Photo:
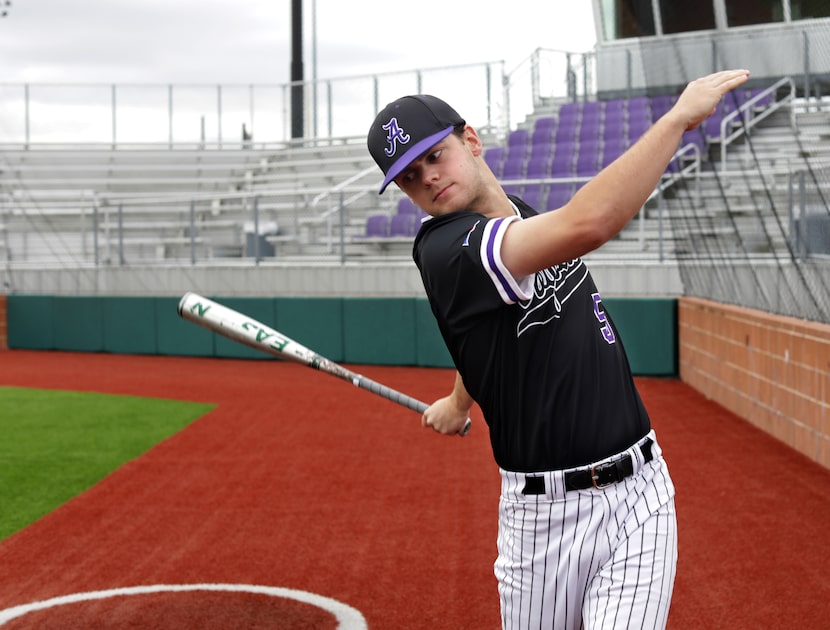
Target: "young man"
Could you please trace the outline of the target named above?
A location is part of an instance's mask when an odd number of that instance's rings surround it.
[[[673,107],[628,151],[579,190],[564,207],[541,215],[520,199],[506,194],[484,161],[482,141],[449,104],[429,95],[404,96],[380,111],[368,133],[368,149],[385,175],[380,192],[393,182],[429,215],[415,239],[414,256],[432,309],[457,370],[454,389],[425,410],[421,424],[443,434],[453,434],[462,427],[474,402],[481,407],[502,481],[496,570],[504,628],[665,628],[674,581],[677,553],[677,532],[673,485],[645,408],[636,389],[622,343],[582,257],[612,238],[633,218],[657,184],[685,132],[698,126],[714,109],[724,94],[747,81],[747,70],[719,72],[690,82]]]

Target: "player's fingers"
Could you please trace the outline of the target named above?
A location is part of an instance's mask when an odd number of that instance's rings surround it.
[[[441,432],[439,428],[432,421],[425,413],[422,417],[422,427],[433,430],[437,432]]]
[[[721,96],[741,85],[748,79],[750,73],[746,70],[736,70],[732,71],[726,71],[707,77],[705,82],[709,84]]]

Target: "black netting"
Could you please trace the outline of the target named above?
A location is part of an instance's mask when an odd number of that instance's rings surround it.
[[[685,294],[821,322],[830,322],[830,99],[822,94],[828,77],[799,75],[754,81],[745,88],[729,94],[715,114],[698,131],[686,135],[683,144],[697,144],[702,160],[697,166],[681,159],[670,171],[661,198],[649,205],[647,213],[661,212],[669,237],[667,245],[678,261]],[[687,82],[701,75],[698,68],[684,68],[684,41],[661,43],[643,57],[643,69],[652,105],[662,96],[674,97]],[[710,47],[718,69],[752,67],[741,47],[713,39]],[[761,68],[770,62],[761,55],[751,61]],[[778,54],[773,44],[760,48],[770,56]],[[814,59],[827,56],[828,50],[811,50]],[[830,49],[830,25],[823,44]],[[669,83],[683,80],[672,88]]]

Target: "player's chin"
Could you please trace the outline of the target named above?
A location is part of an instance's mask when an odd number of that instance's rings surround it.
[[[444,197],[438,197],[434,200],[428,213],[434,216],[446,215],[465,210],[469,208],[469,204],[458,195],[449,194]]]

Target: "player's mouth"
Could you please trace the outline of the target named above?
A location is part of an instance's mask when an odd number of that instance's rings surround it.
[[[433,198],[433,203],[440,202],[446,199],[449,189],[453,186],[450,184],[441,189]]]

